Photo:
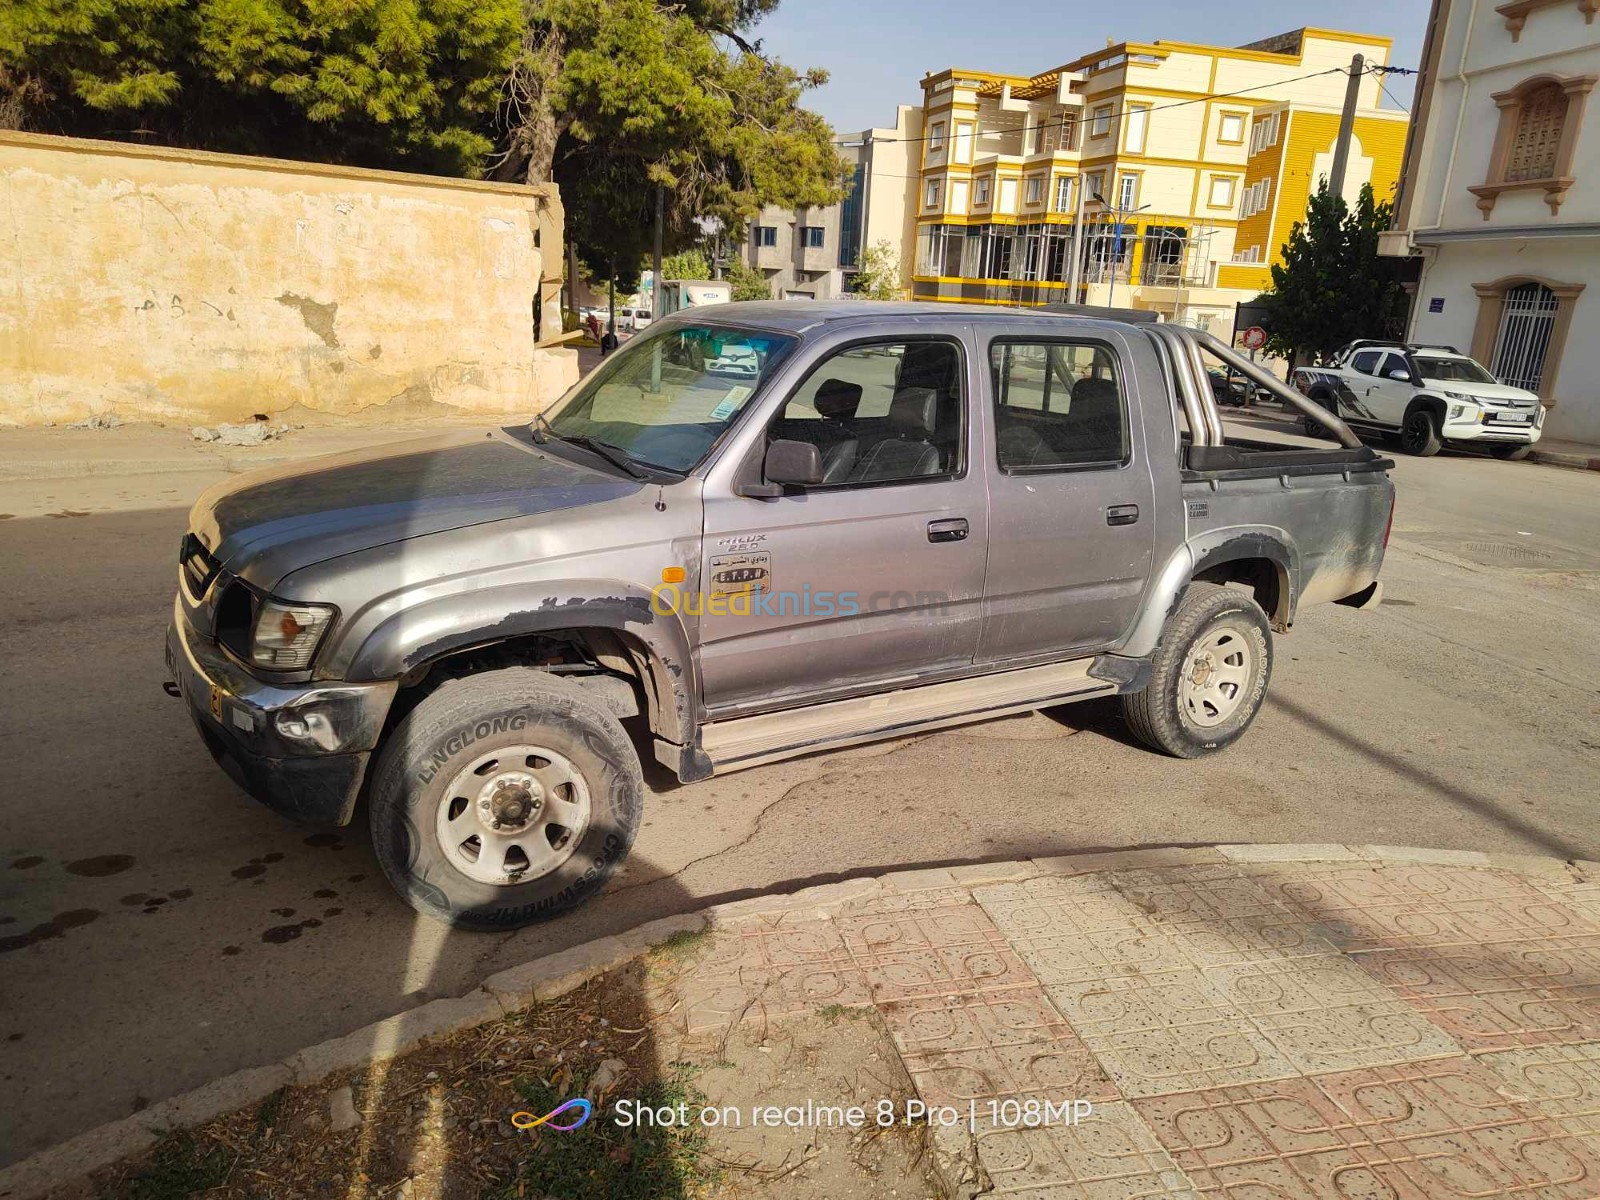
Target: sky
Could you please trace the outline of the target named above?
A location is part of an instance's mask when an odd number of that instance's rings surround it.
[[[809,93],[803,103],[828,119],[839,133],[853,133],[872,126],[892,125],[895,105],[921,103],[920,80],[925,73],[952,66],[1029,75],[1051,69],[1113,41],[1174,40],[1233,46],[1307,25],[1386,35],[1394,39],[1390,65],[1417,67],[1429,0],[1347,0],[1339,6],[1305,0],[1238,0],[1211,5],[1175,0],[1144,0],[1136,9],[1041,0],[785,0],[776,12],[754,31],[768,53],[797,68],[824,67],[832,76],[825,86]],[[1393,96],[1385,106],[1409,107],[1414,82],[1410,77],[1389,76],[1384,83]]]

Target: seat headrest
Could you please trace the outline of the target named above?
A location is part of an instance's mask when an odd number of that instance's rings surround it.
[[[921,439],[929,438],[936,431],[938,406],[938,394],[934,389],[926,387],[900,387],[894,396],[888,415],[889,422],[899,436]]]
[[[854,418],[859,408],[863,393],[862,385],[830,377],[819,385],[813,397],[813,407],[823,418],[838,421],[848,421]]]
[[[1072,387],[1071,398],[1074,406],[1079,404],[1116,407],[1119,402],[1119,390],[1116,380],[1091,377],[1086,377],[1077,381]]]

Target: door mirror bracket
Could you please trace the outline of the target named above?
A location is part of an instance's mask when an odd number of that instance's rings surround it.
[[[793,440],[777,439],[768,445],[764,456],[761,481],[748,481],[740,483],[735,489],[738,495],[751,498],[776,498],[783,495],[786,486],[809,486],[823,483],[823,469],[819,448],[810,443]]]

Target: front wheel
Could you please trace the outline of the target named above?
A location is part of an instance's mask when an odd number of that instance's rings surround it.
[[[1251,724],[1263,703],[1272,668],[1272,641],[1267,617],[1248,592],[1207,583],[1191,583],[1152,657],[1151,679],[1143,691],[1122,696],[1123,714],[1133,734],[1148,745],[1176,757],[1191,758],[1217,752],[1238,739]]]
[[[1405,453],[1425,457],[1436,455],[1443,446],[1436,418],[1428,410],[1419,408],[1407,415],[1401,430],[1400,443]]]
[[[370,812],[374,848],[386,877],[417,911],[448,924],[475,929],[510,929],[576,908],[600,889],[629,853],[641,816],[643,785],[638,755],[614,715],[579,684],[530,668],[510,668],[447,682],[410,712],[393,730],[374,768]]]
[[[1519,461],[1525,459],[1532,453],[1533,445],[1525,444],[1503,444],[1490,447],[1490,452],[1494,457],[1504,460]]]

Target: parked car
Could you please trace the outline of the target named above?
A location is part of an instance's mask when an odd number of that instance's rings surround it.
[[[1210,367],[1207,372],[1214,399],[1220,405],[1244,407],[1253,399],[1253,387],[1241,377],[1231,375],[1228,371],[1220,367]]]
[[[1502,384],[1480,363],[1448,346],[1411,345],[1398,342],[1365,340],[1351,343],[1339,351],[1331,366],[1296,369],[1292,382],[1302,393],[1339,413],[1352,428],[1369,433],[1398,433],[1402,450],[1420,456],[1432,456],[1446,445],[1475,446],[1503,459],[1524,459],[1543,433],[1544,409],[1536,393]],[[1313,418],[1307,417],[1306,433],[1321,437],[1324,428]]]
[[[1286,400],[1340,432],[1345,448],[1301,448],[1226,438],[1197,351],[1244,362],[1209,335],[1175,327],[949,305],[764,302],[674,314],[625,346],[533,425],[453,432],[235,477],[199,498],[182,549],[166,660],[208,751],[254,797],[291,819],[346,825],[364,796],[376,856],[391,882],[419,912],[466,927],[498,930],[564,912],[597,893],[628,854],[642,816],[641,752],[687,783],[796,755],[1093,697],[1120,696],[1129,729],[1151,747],[1182,758],[1213,754],[1240,738],[1262,707],[1276,644],[1307,603],[1375,604],[1395,494],[1383,460],[1325,411],[1274,381]],[[754,357],[758,373],[732,378],[712,366]]]

